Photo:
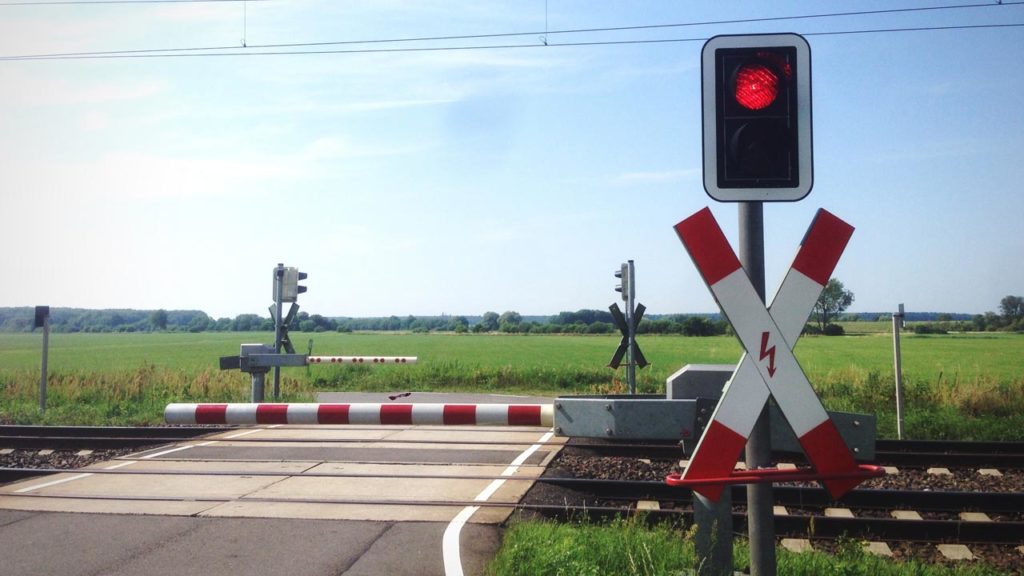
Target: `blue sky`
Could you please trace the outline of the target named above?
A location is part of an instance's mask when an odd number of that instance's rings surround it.
[[[837,31],[987,24],[1024,24],[1023,5],[609,32],[547,35],[548,43],[695,38],[692,42],[542,47],[542,31],[666,24],[944,5],[940,2],[593,2],[557,0],[520,2],[271,0],[267,2],[0,7],[0,55],[231,46],[244,56],[34,60],[0,60],[0,244],[0,306],[201,309],[216,317],[265,312],[271,297],[271,270],[279,261],[310,273],[300,305],[311,313],[348,316],[466,314],[510,310],[532,315],[606,306],[617,300],[612,273],[626,258],[636,261],[638,298],[653,314],[718,310],[671,227],[708,204],[736,243],[736,206],[710,200],[701,184],[700,53],[704,39],[717,34],[795,32],[805,34],[812,48],[815,184],[806,200],[765,205],[767,286],[773,293],[816,209],[825,207],[857,228],[835,274],[857,297],[850,311],[888,311],[905,301],[908,311],[982,312],[996,309],[1002,296],[1024,294],[1024,161],[1024,66],[1024,27],[835,35]],[[484,34],[532,32],[520,37],[388,44],[307,46],[306,51],[530,44],[524,48],[254,56],[261,45]]]

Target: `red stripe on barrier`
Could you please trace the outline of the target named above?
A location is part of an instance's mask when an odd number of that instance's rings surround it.
[[[712,285],[742,267],[740,263],[709,208],[705,208],[678,223],[674,228],[707,284]]]
[[[510,405],[508,408],[508,425],[541,426],[541,407],[538,405],[533,406],[519,405]]]
[[[195,420],[196,424],[226,424],[226,416],[227,404],[202,404],[196,406],[195,415]]]
[[[831,418],[827,419],[798,439],[802,447],[818,474],[825,475],[849,472],[857,469],[857,465],[850,451]],[[832,497],[837,499],[857,485],[864,479],[846,479],[826,480],[822,482]]]
[[[819,209],[801,244],[799,251],[792,267],[810,278],[819,284],[826,285],[852,235],[854,228],[850,225],[824,209]]]
[[[412,410],[413,406],[410,404],[383,404],[380,410],[380,421],[382,425],[391,425],[412,424]]]
[[[721,477],[726,477],[733,473],[739,455],[746,443],[746,438],[718,421],[713,419],[701,440],[701,449],[696,456],[700,456],[691,461],[684,473],[686,479],[695,479]],[[718,484],[692,488],[708,499],[717,502],[725,485]]]
[[[288,424],[287,417],[288,404],[258,404],[256,411],[256,422],[259,424]]]
[[[443,408],[443,423],[446,425],[472,425],[476,424],[476,405],[445,405]]]
[[[318,408],[318,422],[322,424],[349,424],[349,413],[350,405],[346,404],[321,404]]]

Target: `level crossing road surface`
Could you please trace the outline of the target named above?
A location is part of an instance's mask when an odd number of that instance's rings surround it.
[[[501,544],[501,525],[513,510],[496,504],[517,504],[566,440],[541,427],[436,426],[308,426],[256,425],[136,453],[84,469],[0,486],[0,576],[28,574],[69,575],[187,575],[288,574],[292,576],[435,575],[480,574]],[[394,400],[405,403],[553,403],[551,398],[413,393]],[[323,393],[318,402],[390,402],[386,393]]]

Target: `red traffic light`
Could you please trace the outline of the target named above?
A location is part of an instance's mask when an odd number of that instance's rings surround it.
[[[702,51],[702,87],[704,154],[704,186],[709,195],[718,201],[796,201],[806,196],[813,184],[810,85],[810,48],[803,38],[793,33],[737,36],[716,36],[707,42]]]
[[[779,90],[779,78],[775,71],[761,63],[744,64],[737,72],[736,77],[734,95],[738,104],[750,110],[760,110],[769,106],[776,100]]]

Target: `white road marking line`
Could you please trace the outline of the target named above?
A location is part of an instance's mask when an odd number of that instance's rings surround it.
[[[242,432],[227,436],[224,438],[225,440],[229,439],[233,439],[237,438],[265,430],[262,428],[257,428],[248,430]]]
[[[450,522],[444,533],[442,541],[442,553],[446,576],[465,576],[462,567],[459,542],[462,528],[473,514],[479,510],[480,506],[467,506]],[[538,441],[523,452],[502,472],[502,476],[512,476],[526,460],[553,436],[553,432],[546,432]],[[491,482],[473,501],[486,502],[504,483],[505,479],[498,479]]]
[[[154,453],[142,457],[139,459],[150,459],[159,457],[168,454],[185,450],[192,448],[196,446],[206,446],[217,442],[215,441],[208,441],[200,444],[179,446],[177,447]]]
[[[92,473],[82,473],[76,475],[60,479],[32,485],[18,489],[13,493],[24,493],[89,477],[95,475]],[[139,459],[149,459],[170,453],[192,448],[194,445],[187,445],[144,456]],[[103,468],[106,470],[112,470],[117,469],[134,464],[138,460],[128,460]],[[214,441],[198,444],[198,446],[208,445],[216,442]]]
[[[61,484],[72,481],[91,476],[94,475],[91,473],[85,473],[47,482],[32,485],[16,490],[15,493],[24,493],[39,489]]]
[[[133,464],[137,462],[137,460],[130,460],[126,461],[106,467],[105,470],[111,470],[121,468]]]

